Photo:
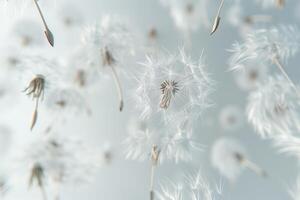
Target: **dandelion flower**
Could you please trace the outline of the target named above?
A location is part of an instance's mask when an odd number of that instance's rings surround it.
[[[216,190],[212,189],[210,185],[207,180],[203,177],[201,172],[199,169],[199,172],[195,174],[187,174],[183,182],[175,183],[170,181],[169,180],[167,184],[161,186],[161,191],[157,192],[157,198],[160,200],[181,200],[185,199],[198,200],[212,200],[219,199],[221,196],[221,191]]]

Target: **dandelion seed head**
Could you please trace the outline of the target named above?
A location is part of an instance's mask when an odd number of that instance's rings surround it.
[[[20,72],[20,77],[22,85],[21,86],[23,91],[26,87],[30,86],[30,83],[34,83],[32,81],[36,80],[40,80],[40,82],[43,82],[43,92],[42,90],[43,94],[45,90],[50,90],[57,87],[61,84],[61,74],[58,69],[60,68],[60,64],[58,63],[39,56],[32,56],[28,57],[24,57],[18,66],[18,68]],[[47,95],[47,93],[44,94]]]
[[[198,64],[193,63],[189,57],[181,50],[180,55],[163,55],[155,57],[147,57],[146,62],[142,63],[141,73],[137,75],[136,82],[137,80],[136,87],[134,94],[134,99],[136,103],[137,110],[141,113],[140,118],[144,120],[159,116],[167,122],[182,117],[183,120],[187,114],[191,117],[198,117],[210,104],[208,97],[212,89],[212,82],[205,68],[205,64],[201,58]]]
[[[78,91],[73,89],[70,87],[61,87],[59,88],[51,91],[48,96],[46,103],[46,104],[49,109],[50,110],[54,112],[59,112],[62,114],[69,115],[73,113],[74,114],[86,113],[89,109],[87,105],[87,103],[82,95]]]

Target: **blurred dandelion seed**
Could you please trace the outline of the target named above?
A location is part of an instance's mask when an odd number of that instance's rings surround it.
[[[34,181],[36,181],[38,186],[40,189],[42,194],[43,200],[47,200],[47,195],[45,189],[44,179],[45,175],[44,174],[44,170],[42,166],[38,163],[35,163],[33,167],[32,168],[30,177],[29,182],[29,187],[31,187],[32,186]]]
[[[122,111],[124,106],[123,93],[121,83],[116,70],[114,66],[115,62],[116,62],[110,51],[109,51],[107,47],[106,46],[103,50],[102,48],[101,54],[102,58],[103,66],[107,66],[110,67],[115,83],[118,92],[119,102],[119,110]]]

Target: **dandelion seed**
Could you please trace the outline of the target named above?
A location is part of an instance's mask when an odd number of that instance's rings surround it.
[[[222,175],[229,179],[231,182],[235,182],[235,181],[242,171],[244,167],[249,169],[251,170],[260,176],[266,176],[266,172],[254,163],[248,159],[246,155],[245,150],[238,142],[230,138],[221,138],[216,141],[212,148],[211,157],[212,164],[220,173]]]
[[[241,125],[243,120],[243,116],[241,111],[239,107],[231,105],[227,106],[225,106],[220,112],[219,117],[219,121],[221,126],[223,130],[232,131],[238,129]]]
[[[40,35],[40,27],[38,23],[36,21],[28,19],[24,19],[17,21],[13,26],[13,33],[19,42],[22,47],[30,47],[37,46],[41,45],[43,41],[41,36]],[[23,28],[26,27],[26,29]]]
[[[45,198],[46,198],[46,187],[51,188],[51,184],[54,184],[59,187],[58,192],[55,196],[59,197],[59,192],[61,184],[72,184],[76,185],[90,182],[99,166],[99,155],[96,149],[93,148],[89,145],[84,143],[82,139],[74,138],[74,135],[70,138],[64,136],[60,133],[55,132],[49,135],[39,135],[24,146],[22,153],[18,152],[16,159],[16,169],[14,181],[22,181],[23,177],[29,173],[30,177],[29,182],[30,187],[35,181],[42,191]],[[29,166],[29,168],[24,168],[24,166]]]
[[[117,17],[105,16],[102,20],[100,25],[94,25],[87,29],[83,35],[83,44],[87,51],[88,55],[87,61],[90,66],[95,66],[99,69],[105,69],[109,68],[111,72],[118,92],[119,102],[119,110],[122,111],[124,102],[123,96],[123,92],[121,82],[118,75],[117,69],[123,69],[120,67],[128,62],[129,58],[134,56],[135,52],[135,45],[136,43],[133,38],[133,33],[131,33],[125,23]]]
[[[290,26],[280,26],[279,28],[265,29],[258,30],[248,35],[244,43],[242,44],[235,43],[232,50],[233,54],[231,59],[230,64],[232,70],[237,70],[241,69],[245,67],[244,62],[254,61],[263,63],[266,65],[273,65],[273,64],[277,67],[299,96],[300,98],[300,94],[298,90],[295,85],[286,72],[282,63],[286,61],[290,57],[294,56],[298,52],[300,39],[298,35],[299,31],[296,27]]]
[[[259,63],[253,62],[249,62],[251,63],[247,63],[243,64],[247,66],[244,67],[244,70],[238,71],[234,71],[234,77],[238,86],[243,90],[246,91],[250,91],[255,89],[260,85],[258,84],[262,82],[267,78],[268,70],[267,66],[264,65]]]
[[[183,33],[186,44],[189,48],[191,44],[190,37],[191,33],[195,32],[196,31],[202,26],[207,27],[205,28],[209,27],[209,22],[207,10],[207,0],[165,0],[161,2],[168,8],[168,9],[176,27]]]
[[[140,125],[131,125],[129,134],[125,141],[126,149],[126,159],[140,160],[142,161],[150,158],[151,162],[150,183],[150,199],[154,199],[154,178],[155,168],[165,160],[173,160],[177,163],[181,161],[187,162],[192,160],[192,153],[195,151],[201,151],[203,147],[198,143],[195,140],[192,136],[191,127],[188,121],[183,122],[177,126],[173,127],[161,127],[157,128],[150,124],[157,124],[154,122],[151,123],[148,119],[149,124],[139,121],[138,124]]]
[[[43,12],[42,12],[40,7],[38,3],[38,0],[33,0],[38,11],[43,23],[45,30],[44,32],[50,45],[53,47],[54,45],[54,37],[52,33],[48,27],[48,26],[44,17]]]
[[[224,0],[221,0],[221,2],[218,9],[217,14],[214,20],[214,21],[210,35],[214,34],[218,28],[220,23],[221,17],[220,18],[220,13],[224,3]]]
[[[49,87],[52,83],[52,86],[59,85],[60,83],[60,75],[56,69],[60,65],[57,63],[51,62],[41,57],[27,57],[22,60],[19,66],[21,73],[21,77],[26,87],[22,89],[25,94],[30,97],[35,101],[35,105],[34,110],[32,117],[30,128],[33,129],[38,119],[38,114],[39,104],[44,98],[46,90],[49,90]]]
[[[281,134],[291,134],[299,129],[299,115],[297,111],[297,97],[293,91],[289,83],[285,81],[284,77],[278,76],[274,78],[270,77],[265,81],[259,84],[256,90],[250,93],[248,101],[247,110],[248,121],[253,125],[258,134],[260,134],[262,138],[269,137]]]
[[[40,188],[42,195],[43,199],[46,200],[47,200],[47,197],[46,192],[44,186],[44,170],[42,166],[38,163],[37,163],[32,167],[31,174],[29,181],[29,187],[31,187],[34,181],[36,181],[39,188]]]
[[[261,4],[261,5],[264,9],[269,8],[275,7],[279,8],[283,8],[285,6],[286,0],[257,0],[255,1],[259,4]]]
[[[27,95],[32,97],[32,99],[35,99],[35,106],[34,110],[31,124],[30,129],[32,130],[34,127],[36,123],[38,114],[38,107],[40,99],[41,98],[42,100],[44,95],[45,81],[43,75],[38,75],[33,79],[32,79],[28,86],[29,87],[26,87],[24,91],[26,94]]]

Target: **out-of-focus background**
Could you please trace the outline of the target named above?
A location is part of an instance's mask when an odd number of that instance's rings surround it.
[[[166,180],[175,180],[185,173],[196,172],[200,169],[212,185],[221,183],[223,187],[222,200],[251,200],[255,199],[284,200],[291,198],[288,193],[288,189],[294,185],[298,174],[298,164],[295,159],[279,154],[268,140],[262,140],[248,123],[245,114],[245,109],[248,93],[243,86],[243,77],[228,70],[228,62],[230,55],[228,50],[235,41],[242,41],[243,34],[253,28],[270,27],[282,24],[298,24],[300,19],[300,2],[288,0],[283,8],[279,9],[275,7],[262,8],[261,4],[254,1],[241,0],[242,15],[233,15],[233,6],[239,1],[225,0],[221,15],[221,23],[216,33],[210,37],[210,31],[216,12],[219,1],[208,0],[205,10],[207,12],[208,26],[201,22],[198,29],[190,33],[190,45],[188,51],[193,59],[197,60],[203,51],[211,78],[215,81],[214,90],[210,98],[213,103],[212,107],[206,110],[199,120],[194,131],[201,144],[205,145],[205,150],[194,154],[192,162],[176,164],[170,161],[164,163],[157,168],[155,188],[159,189],[160,183]],[[156,45],[170,52],[175,52],[186,43],[183,32],[177,28],[168,7],[158,0],[81,0],[39,1],[50,27],[55,36],[55,48],[50,47],[43,35],[41,23],[33,2],[16,1],[17,3],[10,1],[1,4],[0,23],[1,27],[0,36],[0,62],[3,69],[1,73],[0,94],[3,86],[3,92],[8,92],[9,96],[0,100],[1,113],[0,118],[0,124],[11,129],[8,133],[0,135],[1,162],[2,174],[8,181],[11,176],[23,177],[12,170],[18,165],[10,158],[22,153],[21,149],[24,144],[28,143],[39,134],[47,134],[42,131],[48,122],[57,118],[50,115],[43,103],[40,104],[39,121],[32,132],[28,127],[34,103],[21,91],[25,86],[19,84],[18,72],[12,73],[7,71],[6,60],[8,55],[17,55],[26,54],[45,55],[50,58],[57,59],[62,62],[76,50],[81,40],[81,32],[85,27],[98,21],[105,15],[110,14],[118,15],[129,21],[131,26],[140,33],[144,44],[151,42],[148,37],[149,31],[155,29],[157,33]],[[91,115],[83,114],[74,115],[62,123],[59,131],[71,138],[76,137],[97,149],[97,154],[105,160],[109,156],[109,162],[104,161],[92,176],[90,182],[82,185],[72,184],[63,184],[60,194],[60,199],[64,200],[71,199],[75,200],[84,199],[94,200],[99,199],[113,200],[120,199],[140,200],[149,198],[150,161],[139,162],[125,159],[124,144],[133,110],[134,104],[130,97],[130,90],[126,91],[129,86],[125,84],[126,104],[124,111],[120,113],[113,105],[117,105],[116,96],[111,79],[105,79],[98,82],[99,90],[94,90],[85,96],[92,113]],[[244,171],[235,183],[231,183],[221,176],[217,170],[212,167],[211,160],[211,148],[215,141],[223,136],[237,139],[245,148],[250,159],[268,172],[268,178],[262,178],[248,170]],[[8,183],[7,190],[1,199],[42,199],[39,189],[35,187],[28,189],[27,181],[22,181],[18,184],[13,181]],[[20,47],[17,32],[31,32],[35,27],[23,22],[27,19],[35,21],[41,29],[37,40],[41,43],[39,47]],[[234,20],[240,21],[242,16],[255,15],[270,15],[272,20],[256,24],[243,30],[239,27],[234,25]],[[294,81],[298,84],[300,73],[297,56],[288,62],[286,69]],[[75,20],[77,24],[75,28],[66,28],[62,22],[66,16]],[[235,117],[232,124],[226,122],[226,117],[231,114]],[[137,62],[142,62],[145,57],[141,55]],[[31,146],[33,151],[37,146]]]

